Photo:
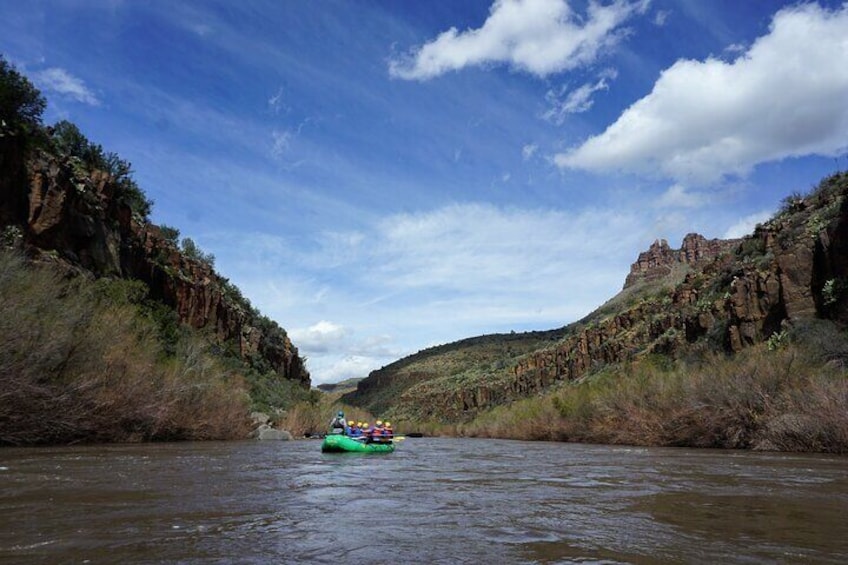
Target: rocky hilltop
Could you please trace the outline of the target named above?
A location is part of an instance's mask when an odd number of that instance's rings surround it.
[[[652,282],[666,278],[677,268],[696,267],[716,258],[720,255],[733,249],[741,240],[737,239],[725,240],[716,239],[708,240],[698,233],[690,233],[685,236],[680,249],[671,249],[666,239],[658,239],[651,245],[647,251],[640,253],[636,261],[632,264],[624,285],[625,290],[641,282]]]
[[[141,280],[148,285],[151,297],[174,309],[180,322],[210,332],[221,346],[234,348],[241,358],[262,370],[270,369],[282,377],[309,387],[310,378],[301,357],[283,329],[255,311],[233,286],[206,262],[188,257],[160,229],[133,211],[130,205],[119,197],[115,178],[107,172],[85,169],[78,158],[40,149],[25,152],[22,138],[0,135],[0,227],[20,235],[27,253],[34,260],[53,263],[70,273],[92,277],[117,277]]]
[[[468,346],[462,363],[446,364],[444,352],[435,352],[426,359],[408,358],[370,374],[346,400],[391,414],[393,418],[463,422],[490,408],[541,393],[560,383],[577,380],[607,366],[658,353],[673,358],[697,348],[734,353],[770,339],[779,340],[788,326],[808,318],[826,318],[841,324],[848,321],[848,303],[845,292],[848,279],[848,174],[842,173],[824,180],[816,191],[805,197],[788,196],[780,213],[756,229],[752,235],[739,240],[708,240],[697,234],[686,235],[680,249],[671,249],[666,241],[658,240],[634,262],[621,293],[582,320],[562,329],[554,343],[536,343],[516,356],[494,353],[482,359]],[[486,343],[489,351],[507,351],[507,341],[494,337]],[[391,389],[391,396],[380,393]]]

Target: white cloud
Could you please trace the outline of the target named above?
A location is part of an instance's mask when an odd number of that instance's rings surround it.
[[[658,10],[655,15],[653,20],[655,25],[659,27],[663,27],[667,22],[672,12],[668,10]]]
[[[522,157],[524,161],[530,160],[538,150],[538,144],[527,144],[522,147]]]
[[[225,272],[239,272],[236,283],[261,310],[287,328],[301,328],[290,332],[294,344],[309,358],[309,368],[315,384],[355,376],[366,376],[370,371],[427,346],[496,331],[552,328],[575,320],[596,308],[621,288],[628,266],[647,240],[645,213],[630,207],[621,212],[594,208],[580,212],[543,209],[506,208],[484,203],[466,203],[360,221],[355,229],[318,232],[316,241],[293,244],[280,236],[244,233],[216,235],[215,253]]]
[[[289,150],[291,146],[291,142],[293,135],[291,131],[287,130],[282,131],[276,130],[272,130],[272,140],[271,155],[276,159],[281,159]]]
[[[688,191],[683,185],[678,184],[674,184],[664,193],[661,196],[657,202],[656,206],[662,208],[694,208],[699,207],[707,203],[708,201],[705,195]]]
[[[213,28],[209,25],[204,23],[193,23],[188,26],[194,33],[203,38],[208,36],[213,32]]]
[[[291,110],[285,103],[283,96],[283,89],[281,86],[276,93],[268,99],[267,103],[269,108],[274,114],[278,114],[282,111],[287,112]]]
[[[681,181],[709,183],[729,174],[744,175],[759,163],[807,155],[837,155],[848,149],[848,52],[848,5],[830,12],[813,3],[782,10],[775,15],[768,35],[759,38],[748,51],[731,63],[713,59],[704,61],[680,60],[662,73],[650,94],[635,103],[601,134],[591,138],[577,148],[555,156],[555,162],[561,167],[603,172],[619,171],[662,175]]]
[[[742,218],[728,229],[722,237],[724,239],[731,239],[740,238],[752,234],[756,225],[766,222],[774,215],[774,211],[762,211]]]
[[[620,248],[625,239],[620,234],[634,232],[635,217],[597,210],[573,214],[562,211],[503,209],[487,204],[458,204],[423,213],[395,215],[384,219],[378,225],[372,246],[374,273],[390,288],[436,288],[490,296],[500,294],[513,295],[541,289],[553,280],[562,281],[572,267],[580,263],[597,265],[604,272],[600,257]]]
[[[609,89],[608,80],[617,78],[617,70],[609,69],[602,73],[597,83],[587,83],[570,92],[566,86],[557,91],[549,90],[544,97],[551,107],[541,116],[546,120],[561,125],[569,114],[581,113],[590,109],[593,105],[592,95],[597,91]]]
[[[351,355],[342,357],[331,357],[318,360],[314,358],[309,359],[307,363],[312,379],[313,386],[326,383],[337,383],[352,378],[364,378],[373,370],[380,366],[380,361],[366,356]]]
[[[391,76],[411,80],[425,80],[470,66],[505,63],[516,69],[540,76],[544,76],[593,64],[601,51],[616,44],[626,32],[620,26],[636,13],[643,13],[647,8],[648,0],[633,2],[618,0],[606,5],[590,0],[585,18],[575,13],[567,0],[496,0],[491,7],[489,15],[482,27],[461,32],[452,28],[402,58],[391,60],[389,69]]]
[[[347,335],[348,331],[342,326],[329,321],[322,320],[307,328],[303,329],[294,329],[290,331],[291,338],[298,346],[302,350],[307,353],[324,353],[339,345]]]
[[[84,81],[72,75],[64,69],[58,68],[50,68],[45,70],[34,73],[33,77],[36,84],[43,90],[55,92],[59,94],[68,96],[79,102],[95,106],[101,103],[94,94],[85,85]]]

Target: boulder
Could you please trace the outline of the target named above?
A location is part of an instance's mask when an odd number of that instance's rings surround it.
[[[257,427],[257,429],[253,432],[252,436],[259,440],[267,440],[286,441],[294,439],[290,432],[283,430],[276,429],[267,423],[263,423]]]

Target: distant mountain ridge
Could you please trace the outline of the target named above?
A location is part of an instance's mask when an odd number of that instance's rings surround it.
[[[839,173],[822,181],[818,189],[806,197],[794,194],[785,199],[783,209],[769,221],[757,227],[751,236],[734,240],[709,240],[697,234],[686,235],[680,249],[671,249],[664,240],[658,240],[634,262],[621,292],[586,318],[548,335],[549,339],[535,340],[526,334],[472,338],[416,354],[373,372],[359,383],[357,391],[344,396],[345,401],[400,419],[463,422],[489,408],[541,393],[558,384],[579,379],[607,365],[620,363],[650,354],[677,356],[692,348],[706,348],[733,353],[766,340],[779,338],[787,324],[807,318],[825,318],[840,323],[848,322],[848,173]],[[525,347],[508,353],[509,340],[522,342]]]

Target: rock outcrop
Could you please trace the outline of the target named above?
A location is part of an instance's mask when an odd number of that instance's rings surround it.
[[[108,174],[100,171],[82,171],[76,158],[61,158],[45,152],[39,152],[22,164],[23,151],[12,152],[12,144],[0,164],[0,214],[5,226],[13,225],[22,230],[24,241],[31,255],[50,258],[70,269],[100,277],[121,277],[141,280],[149,286],[151,297],[173,308],[181,322],[198,329],[210,329],[220,344],[236,344],[237,351],[246,361],[273,369],[279,376],[310,386],[310,378],[302,359],[282,328],[258,315],[227,281],[218,275],[207,263],[187,257],[164,236],[161,229],[132,214],[129,206],[115,196],[115,184]]]
[[[712,239],[708,240],[698,233],[690,233],[685,236],[680,249],[671,249],[666,239],[658,239],[651,245],[647,251],[640,253],[636,261],[631,265],[630,272],[626,278],[624,288],[628,288],[641,281],[652,282],[667,277],[677,265],[683,265],[693,267],[714,259],[723,253],[729,252],[741,241],[737,239],[729,240]]]

